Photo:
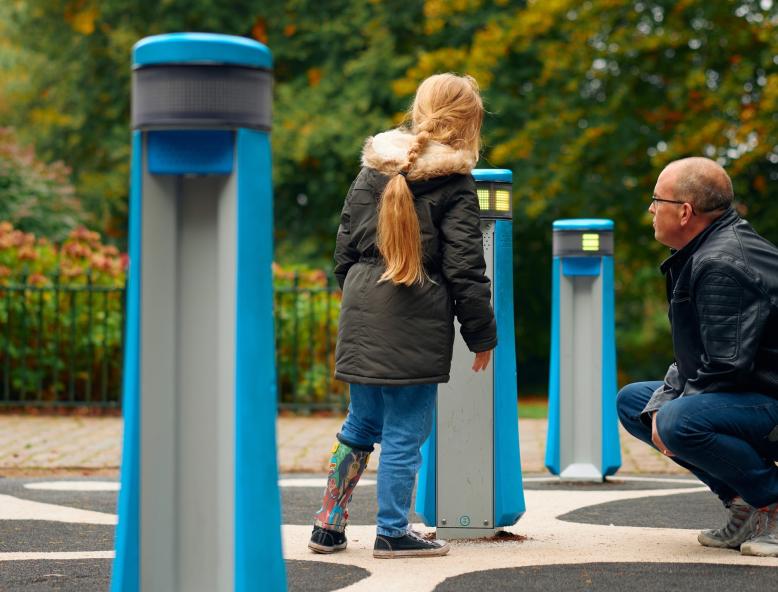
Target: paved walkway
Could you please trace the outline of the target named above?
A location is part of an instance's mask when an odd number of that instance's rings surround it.
[[[0,415],[0,475],[29,475],[73,472],[87,474],[108,474],[117,473],[121,458],[122,419],[118,417],[64,417]],[[327,469],[331,444],[342,422],[343,417],[305,417],[283,416],[277,421],[279,468],[282,473],[318,473]],[[642,474],[685,473],[680,467],[622,431],[621,435],[622,457],[621,474]],[[541,473],[545,471],[543,463],[545,452],[546,420],[520,420],[520,439],[522,470],[526,473]],[[370,462],[368,470],[375,471],[377,464],[378,453]]]

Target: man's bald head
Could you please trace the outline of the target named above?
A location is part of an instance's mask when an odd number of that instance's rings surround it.
[[[728,208],[733,203],[734,195],[731,179],[723,168],[713,160],[702,157],[690,157],[671,162],[663,171],[673,176],[673,192],[676,199],[690,202],[698,213],[704,213]]]

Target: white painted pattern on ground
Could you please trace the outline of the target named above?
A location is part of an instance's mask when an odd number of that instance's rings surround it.
[[[103,491],[112,492],[119,491],[120,487],[120,483],[113,481],[53,481],[49,482],[36,482],[24,484],[24,488],[32,490],[61,491],[90,492],[98,492]]]
[[[71,523],[117,525],[117,516],[114,514],[78,509],[70,507],[27,500],[8,495],[0,494],[0,520],[33,520]]]
[[[90,552],[0,552],[0,561],[49,560],[72,560],[95,559],[112,559],[116,556],[114,551],[92,551]]]

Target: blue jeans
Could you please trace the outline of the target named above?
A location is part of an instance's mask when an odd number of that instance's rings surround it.
[[[659,435],[670,451],[675,454],[672,460],[689,470],[710,488],[726,504],[738,495],[753,507],[762,507],[778,501],[778,469],[774,461],[778,460],[778,399],[757,393],[701,393],[672,400],[661,407],[656,416]],[[617,406],[620,421],[629,433],[652,446],[650,425],[645,425],[641,420],[640,415],[652,394],[663,383],[651,381],[629,384],[618,393]]]
[[[403,536],[408,531],[408,517],[416,475],[421,465],[420,448],[431,432],[437,392],[437,384],[428,384],[405,386],[383,386],[351,384],[349,412],[337,438],[342,442],[355,448],[370,449],[374,443],[381,443],[381,449],[377,482],[377,534],[394,537]]]

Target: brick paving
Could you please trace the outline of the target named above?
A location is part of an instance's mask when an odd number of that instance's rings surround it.
[[[343,419],[342,417],[279,417],[277,424],[277,437],[279,449],[279,464],[282,472],[298,472],[315,473],[325,471],[329,461],[329,451]],[[632,437],[620,428],[620,436],[622,452],[622,474],[684,474],[686,471],[653,449]],[[545,419],[526,419],[519,422],[520,445],[522,468],[523,473],[545,473],[544,460],[547,423]],[[380,449],[372,455],[367,471],[376,471]]]
[[[121,457],[122,421],[121,417],[43,416],[0,415],[0,475],[84,473],[91,474],[117,474]],[[282,473],[302,472],[319,473],[326,470],[329,459],[329,451],[342,421],[342,417],[308,417],[280,416],[277,423],[277,432],[279,467]],[[621,474],[641,474],[684,473],[685,471],[657,452],[621,431],[622,459]],[[546,419],[527,419],[519,421],[522,470],[526,473],[544,473]],[[368,471],[375,471],[381,450],[377,450],[370,462]]]

